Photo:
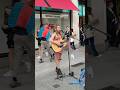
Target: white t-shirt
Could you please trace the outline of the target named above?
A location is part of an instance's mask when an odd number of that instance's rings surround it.
[[[86,38],[94,37],[94,29],[92,29],[88,27],[86,28],[85,29],[85,34]],[[96,20],[92,15],[88,15],[88,25],[93,26],[96,24]]]
[[[74,42],[74,39],[72,38],[70,38],[70,42]]]

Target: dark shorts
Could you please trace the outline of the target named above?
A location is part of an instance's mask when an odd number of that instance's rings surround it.
[[[38,46],[41,46],[41,41],[47,41],[46,38],[42,37],[41,38],[37,38],[38,42]]]

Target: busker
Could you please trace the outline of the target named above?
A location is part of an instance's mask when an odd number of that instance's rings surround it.
[[[62,38],[62,33],[61,28],[58,24],[55,29],[55,31],[52,35],[50,39],[50,41],[52,45],[52,47],[54,51],[55,58],[56,68],[57,78],[59,78],[63,76],[63,74],[60,68],[61,59],[62,53],[63,48],[67,45],[64,44],[64,40]]]

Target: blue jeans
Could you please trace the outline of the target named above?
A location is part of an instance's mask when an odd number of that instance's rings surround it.
[[[98,56],[98,53],[95,47],[94,38],[95,37],[90,37],[92,38],[87,38],[85,41],[85,46],[90,49],[90,50],[94,56]]]

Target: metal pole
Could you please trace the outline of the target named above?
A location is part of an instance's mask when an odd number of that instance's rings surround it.
[[[72,24],[72,20],[71,20],[72,16],[71,15],[72,13],[71,9],[69,13],[69,19],[70,19],[70,30],[71,30],[72,26],[71,24]],[[70,75],[70,72],[72,72],[70,71],[70,64],[71,62],[70,62],[70,52],[69,52],[70,45],[68,49],[68,59],[69,59],[69,75]],[[70,36],[70,32],[69,32],[69,36]],[[70,37],[69,38],[70,38]],[[70,40],[70,39],[69,40]]]
[[[70,63],[71,65],[70,54],[70,50],[69,52],[70,48],[70,46],[69,44],[68,53],[69,65],[69,75],[72,76],[73,76],[71,73],[71,68]],[[72,17],[72,11],[71,9],[69,13],[70,25],[70,31],[72,28],[72,19],[71,21]],[[69,31],[69,36],[70,36],[70,32]],[[70,41],[70,37],[69,38]]]
[[[78,12],[79,18],[79,26],[78,24],[79,28],[79,46],[80,44],[80,16]],[[80,4],[80,1],[78,0],[78,8]],[[80,11],[79,10],[79,12],[80,12]]]
[[[42,25],[43,24],[42,19],[42,8],[40,6],[40,24]]]
[[[71,9],[69,14],[70,22],[70,31],[72,28],[72,19],[71,21],[72,17],[72,11]]]
[[[83,0],[81,1],[82,3],[82,32],[83,30],[83,18],[84,20],[83,15]]]

